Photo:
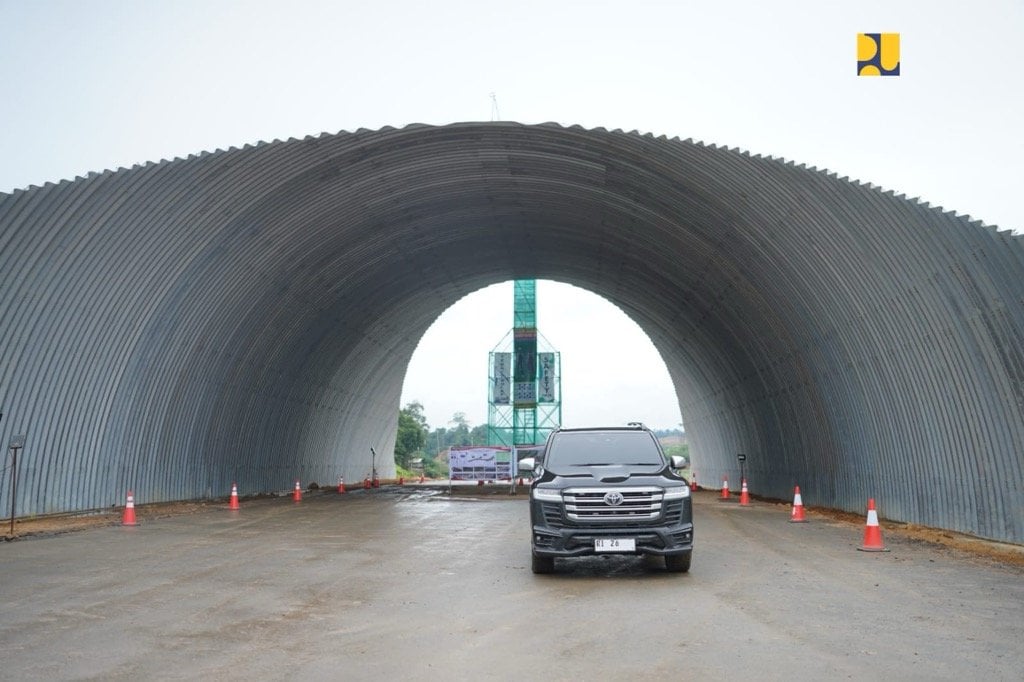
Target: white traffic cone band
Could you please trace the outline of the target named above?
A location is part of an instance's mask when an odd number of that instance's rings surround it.
[[[866,526],[879,526],[877,511],[873,509],[867,511],[867,517]]]

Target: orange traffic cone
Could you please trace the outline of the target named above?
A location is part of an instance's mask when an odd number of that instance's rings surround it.
[[[339,481],[337,491],[340,495],[346,493],[346,490],[344,484],[344,479],[343,477],[339,477]]]
[[[372,487],[375,488],[379,488],[380,486],[380,480],[376,477],[375,476],[372,480]]]
[[[524,484],[524,479],[521,477],[519,477],[517,483],[518,486],[523,486]]]
[[[369,477],[364,477],[363,488],[368,491],[371,487],[371,482]]]
[[[478,488],[480,486],[484,486],[485,482],[481,479],[482,480],[478,480],[477,484]]]
[[[138,525],[136,519],[133,492],[129,490],[127,494],[127,500],[123,515],[122,526],[134,526]]]
[[[296,480],[294,489],[293,494],[293,501],[300,502],[302,498],[302,494],[299,480]]]
[[[400,476],[398,480],[398,485],[402,486],[405,483],[404,478],[403,476]]]
[[[749,494],[746,480],[744,477],[741,481],[741,485],[740,506],[749,506],[750,502]]]
[[[419,482],[420,484],[424,483],[425,479],[424,473],[423,475],[422,472],[419,478]]]
[[[697,479],[695,473],[693,473],[691,478],[690,485],[690,490],[695,493],[698,489]]]
[[[721,500],[727,500],[730,496],[730,492],[727,477],[723,475],[723,479],[720,497]]]
[[[875,505],[875,500],[871,497],[868,502],[868,506],[866,524],[864,536],[863,545],[857,548],[859,551],[878,552],[888,551],[884,546]]]
[[[229,502],[229,510],[236,510],[240,509],[239,504],[237,484],[233,482]]]
[[[806,523],[807,521],[801,495],[799,486],[795,486],[794,498],[793,502],[790,523]]]

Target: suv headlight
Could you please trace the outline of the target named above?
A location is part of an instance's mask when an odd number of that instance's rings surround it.
[[[534,499],[539,501],[558,502],[562,501],[561,491],[556,489],[550,489],[537,487],[532,490],[531,494]]]
[[[690,489],[686,486],[679,486],[681,487],[667,488],[665,489],[664,500],[673,500],[686,498],[690,496]]]

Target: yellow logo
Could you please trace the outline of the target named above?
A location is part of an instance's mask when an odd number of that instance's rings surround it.
[[[900,76],[900,33],[862,33],[857,35],[857,76]]]

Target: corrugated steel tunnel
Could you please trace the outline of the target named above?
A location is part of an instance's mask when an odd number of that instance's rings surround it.
[[[370,471],[369,446],[390,454],[405,369],[422,334],[445,309],[481,286],[516,278],[543,278],[573,283],[614,301],[645,330],[667,363],[691,441],[694,466],[703,483],[715,487],[743,452],[753,492],[788,500],[799,483],[806,503],[862,512],[870,495],[884,517],[1024,543],[1024,251],[1022,238],[832,174],[735,150],[635,133],[501,122],[364,130],[207,153],[0,195],[0,433],[4,444],[25,433],[17,500],[19,515],[122,505],[129,487],[140,502],[225,496],[236,479],[244,492],[288,489],[295,481],[359,480]],[[0,479],[0,509],[10,509],[9,471]]]

